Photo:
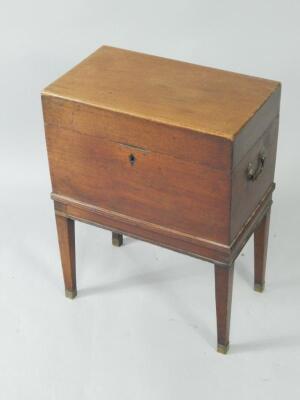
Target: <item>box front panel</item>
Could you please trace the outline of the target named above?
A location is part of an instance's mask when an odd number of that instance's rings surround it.
[[[223,138],[202,134],[191,130],[134,117],[130,115],[90,106],[89,105],[50,96],[42,96],[45,124],[55,125],[64,128],[71,129],[82,134],[105,139],[114,142],[138,146],[161,154],[168,154],[181,159],[195,162],[214,169],[227,170],[231,170],[231,162],[232,142]]]
[[[230,194],[230,176],[228,171],[210,168],[198,163],[179,159],[172,156],[114,142],[50,124],[46,124],[46,135],[52,182],[54,193],[94,206],[112,211],[144,221],[188,234],[194,237],[225,244],[229,242]]]

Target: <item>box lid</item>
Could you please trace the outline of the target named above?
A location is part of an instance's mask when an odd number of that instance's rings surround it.
[[[62,98],[104,109],[191,130],[232,140],[242,128],[280,86],[280,82],[235,73],[130,51],[107,46],[103,46],[75,67],[44,89],[43,94]]]

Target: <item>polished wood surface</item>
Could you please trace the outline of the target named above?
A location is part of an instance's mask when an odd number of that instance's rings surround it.
[[[239,233],[245,222],[251,215],[256,206],[265,194],[268,189],[273,182],[274,178],[277,145],[278,129],[278,118],[275,118],[250,150],[246,154],[237,166],[232,170],[231,193],[231,213],[230,240],[232,241]],[[254,169],[258,168],[259,156],[264,153],[265,160],[262,172],[255,181],[247,179],[246,174],[249,162]]]
[[[57,214],[104,228],[113,231],[117,231],[126,235],[168,248],[198,258],[209,261],[227,265],[232,263],[238,255],[264,215],[270,207],[272,203],[272,194],[274,187],[273,185],[259,204],[251,217],[245,224],[239,234],[229,247],[218,243],[206,241],[201,238],[197,238],[185,233],[172,230],[162,226],[153,224],[118,213],[84,203],[75,201],[69,198],[52,193],[52,198],[55,202],[55,209]]]
[[[222,353],[226,354],[229,348],[229,340],[230,322],[231,314],[232,292],[233,285],[234,265],[229,265],[225,267],[222,265],[215,264],[215,294],[216,304],[217,326],[217,344],[218,342],[217,350]]]
[[[123,242],[123,234],[214,263],[215,267],[218,350],[224,353],[228,350],[233,271],[233,264],[248,239],[255,231],[255,289],[264,285],[269,214],[271,208],[279,122],[280,84],[276,82],[107,47],[100,49],[43,91],[42,98],[46,138],[58,233],[66,292],[69,297],[76,296],[74,220],[86,222],[112,231],[112,244],[119,247]]]
[[[191,64],[107,46],[103,46],[74,68],[46,88],[43,93],[72,100],[95,107],[159,122],[169,125],[186,128],[198,132],[224,137],[232,140],[244,125],[279,87],[278,82]]]
[[[76,269],[75,246],[75,229],[73,220],[63,216],[56,214],[56,221],[58,238],[60,251],[63,274],[65,286],[65,292],[66,296],[70,298],[74,298],[77,294],[76,277]]]
[[[271,210],[269,209],[265,215],[261,222],[254,232],[254,248],[255,260],[254,269],[255,273],[254,282],[254,289],[259,292],[263,292],[265,285],[265,279],[266,265],[268,244],[270,217]]]
[[[171,229],[182,232],[214,242],[229,243],[230,206],[230,176],[227,171],[222,171],[177,158],[129,146],[90,136],[80,134],[74,131],[52,126],[47,126],[47,142],[54,193],[63,195],[94,206],[110,210]],[[134,163],[129,162],[132,155],[135,159]]]
[[[63,99],[48,95],[43,94],[42,98],[44,114],[44,119],[46,127],[51,126],[58,128],[74,130],[80,134],[104,139],[121,144],[135,146],[139,148],[161,154],[166,154],[189,161],[193,161],[206,166],[213,163],[215,169],[231,169],[232,142],[220,137],[209,135],[200,135],[191,130],[163,124],[150,120],[146,120],[115,112],[85,105],[72,101]]]

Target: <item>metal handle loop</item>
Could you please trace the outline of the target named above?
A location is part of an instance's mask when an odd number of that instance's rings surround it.
[[[248,180],[254,181],[257,180],[257,179],[262,172],[264,168],[266,157],[264,153],[259,153],[257,167],[256,170],[250,162],[248,165],[247,172],[247,176]]]

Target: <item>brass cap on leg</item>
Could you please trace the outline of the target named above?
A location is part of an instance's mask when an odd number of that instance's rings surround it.
[[[123,244],[122,243],[118,238],[113,238],[112,241],[112,245],[118,247],[119,247]]]
[[[222,354],[227,354],[227,353],[229,349],[229,342],[227,345],[219,344],[218,342],[217,348],[217,352],[221,353]]]
[[[68,298],[73,299],[77,296],[77,292],[76,288],[75,290],[70,290],[66,289],[65,292],[65,296]]]
[[[254,286],[254,290],[257,292],[261,293],[263,292],[265,287],[265,283],[259,284],[261,283],[255,283]]]
[[[123,242],[123,236],[124,235],[120,234],[113,232],[112,235],[112,245],[118,247],[122,246]]]

